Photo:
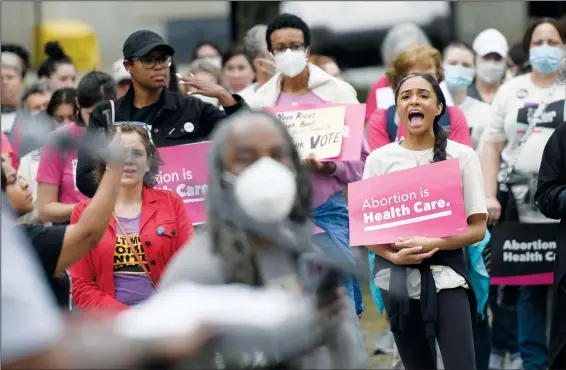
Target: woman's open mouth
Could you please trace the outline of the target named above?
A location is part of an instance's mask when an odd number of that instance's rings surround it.
[[[421,111],[414,109],[410,109],[408,115],[408,122],[410,126],[415,128],[421,126],[424,120],[424,115]]]

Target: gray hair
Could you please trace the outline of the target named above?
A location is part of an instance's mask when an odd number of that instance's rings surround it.
[[[237,214],[234,208],[234,202],[226,195],[229,191],[224,180],[225,169],[222,163],[222,154],[226,147],[227,140],[235,125],[247,120],[260,118],[270,121],[279,129],[289,146],[296,175],[297,183],[297,198],[289,219],[298,229],[305,230],[309,237],[311,232],[310,213],[311,187],[307,169],[302,163],[296,150],[292,139],[284,125],[274,117],[264,112],[257,112],[245,111],[230,116],[219,125],[213,134],[208,160],[209,181],[207,199],[207,227],[212,245],[213,251],[221,256],[228,270],[227,275],[231,282],[251,284],[255,281],[255,272],[253,260],[253,253],[248,240],[248,233],[262,230],[266,225],[257,226],[248,220],[242,221],[241,214],[236,217],[230,217]],[[280,227],[275,226],[269,231],[265,230],[266,237],[279,238]],[[243,223],[249,226],[242,227]]]
[[[389,67],[398,54],[411,47],[422,44],[430,45],[430,41],[424,32],[416,24],[410,23],[405,23],[393,27],[388,32],[385,37],[381,47],[381,53],[384,65]]]
[[[220,84],[222,80],[222,70],[216,66],[206,59],[202,58],[203,59],[197,59],[192,62],[189,67],[188,73],[195,73],[199,71],[207,72],[214,75],[217,79],[218,83]]]
[[[48,81],[35,81],[24,89],[21,100],[22,104],[25,104],[26,100],[32,95],[37,94],[45,94],[49,93],[50,95],[54,91],[51,85]]]
[[[267,29],[267,25],[262,24],[258,24],[248,30],[244,38],[244,51],[250,60],[253,62],[254,59],[262,57],[267,51],[266,33]]]
[[[10,68],[15,70],[19,76],[21,76],[22,68],[23,68],[21,59],[20,58],[17,54],[10,52],[2,52],[0,55],[0,59],[1,59],[0,63],[2,67]]]

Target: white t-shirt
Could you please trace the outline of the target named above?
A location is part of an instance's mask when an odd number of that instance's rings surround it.
[[[469,127],[471,131],[472,146],[481,157],[482,145],[479,144],[485,127],[491,124],[491,120],[493,119],[490,105],[477,99],[468,96],[462,104],[458,106],[464,114]]]
[[[467,218],[474,214],[487,213],[483,178],[478,154],[471,147],[449,140],[446,147],[447,159],[459,159],[463,188],[463,195]],[[376,176],[416,167],[418,161],[422,163],[432,162],[434,152],[430,149],[421,151],[414,151],[404,148],[398,143],[391,143],[375,150],[366,158],[363,180]],[[459,287],[468,288],[464,278],[447,266],[433,266],[431,268],[437,291]],[[421,288],[421,276],[418,269],[407,268],[407,286],[410,299],[419,299]],[[377,273],[374,280],[377,287],[389,291],[390,269],[383,269]]]
[[[492,109],[493,119],[490,125],[485,128],[481,141],[490,142],[506,142],[502,154],[502,165],[504,166],[513,158],[518,156],[511,179],[512,189],[516,199],[520,221],[524,223],[540,223],[559,222],[547,218],[541,214],[538,208],[534,203],[534,196],[536,191],[538,175],[544,147],[557,126],[565,120],[565,108],[566,89],[560,85],[547,88],[540,88],[532,84],[531,73],[519,76],[503,84],[499,89],[492,103]],[[541,102],[548,104],[540,122],[522,148],[517,153],[517,145],[528,127],[528,117],[534,113]]]
[[[250,100],[252,96],[256,93],[257,89],[258,89],[257,82],[256,82],[254,83],[253,83],[242,90],[236,93],[237,94],[241,96],[246,102]]]
[[[5,133],[7,133],[11,131],[14,125],[17,113],[14,111],[15,112],[6,113],[2,113],[1,116],[1,131]]]

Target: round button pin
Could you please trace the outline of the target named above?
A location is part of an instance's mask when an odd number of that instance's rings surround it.
[[[163,226],[159,226],[156,231],[157,231],[158,236],[159,235],[163,235],[165,232],[165,228]]]
[[[185,131],[189,133],[194,131],[194,125],[190,122],[186,122],[183,127]]]

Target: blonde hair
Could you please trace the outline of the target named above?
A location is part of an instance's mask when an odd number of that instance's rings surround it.
[[[428,45],[422,44],[421,45],[417,45],[405,50],[397,55],[394,59],[391,65],[387,70],[386,73],[390,86],[395,89],[400,81],[414,68],[420,65],[434,67],[436,71],[438,82],[442,82],[444,78],[444,72],[442,66],[441,55],[438,50]]]
[[[311,55],[309,59],[309,63],[313,64],[319,67],[320,67],[325,64],[330,63],[335,63],[336,65],[336,61],[332,58],[326,55],[314,54],[315,55]]]

